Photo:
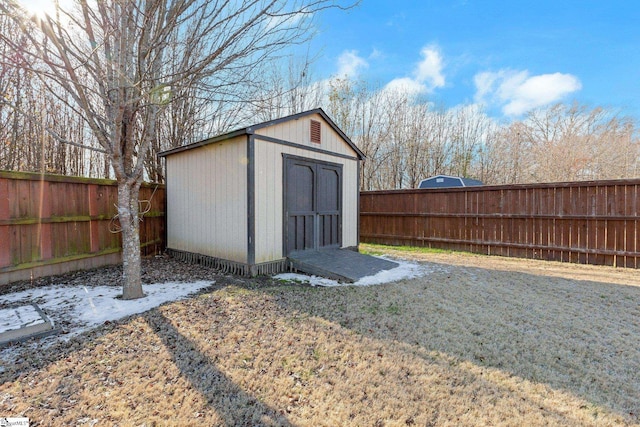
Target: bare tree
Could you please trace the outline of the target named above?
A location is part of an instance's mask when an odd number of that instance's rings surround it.
[[[365,94],[361,93],[359,96],[359,101],[361,105],[357,119],[357,131],[355,131],[355,141],[366,156],[364,164],[361,171],[361,188],[364,190],[370,190],[384,188],[380,178],[379,172],[383,167],[386,161],[381,142],[387,140],[390,132],[390,126],[384,121],[385,95],[380,91],[373,91],[365,98]]]
[[[250,109],[245,109],[250,115],[251,120],[267,121],[321,107],[324,94],[321,82],[315,82],[312,70],[313,59],[308,55],[291,57],[285,64],[273,64],[273,68],[266,74],[267,83],[257,95]]]
[[[469,177],[472,169],[472,164],[476,161],[478,152],[480,147],[490,131],[491,121],[477,105],[468,105],[454,110],[453,128],[451,137],[452,151],[450,174],[465,177]]]
[[[530,111],[524,120],[506,124],[487,134],[491,136],[482,146],[476,164],[476,169],[484,182],[494,184],[571,181],[631,178],[637,177],[640,160],[640,145],[635,121],[628,117],[622,117],[613,111],[602,107],[590,108],[580,103],[555,105]]]
[[[373,190],[385,188],[388,179],[385,175],[392,152],[388,148],[392,129],[389,120],[390,97],[388,93],[361,80],[353,80],[343,77],[335,77],[325,84],[327,110],[338,126],[355,142],[365,155],[366,158],[361,170],[360,183],[360,188],[364,190]]]
[[[106,153],[118,184],[118,213],[123,235],[124,299],[142,298],[140,259],[138,194],[143,179],[145,162],[157,134],[158,119],[173,101],[173,97],[191,96],[189,89],[194,88],[215,98],[237,103],[259,86],[261,75],[259,68],[287,46],[304,41],[309,37],[313,14],[330,7],[342,7],[334,0],[303,0],[288,2],[273,0],[240,0],[232,2],[214,2],[195,0],[128,0],[100,1],[76,0],[74,8],[56,11],[56,17],[30,18],[15,0],[5,0],[0,3],[0,11],[10,17],[29,41],[30,50],[3,34],[0,39],[8,48],[7,52],[18,52],[25,58],[30,68],[55,95],[61,90],[70,97],[69,107],[82,116],[98,143]],[[171,66],[165,66],[169,58]]]
[[[523,125],[520,121],[494,128],[488,132],[483,144],[480,145],[477,158],[474,164],[474,172],[476,177],[486,184],[509,184],[527,182],[531,174],[531,167],[532,161],[530,148],[524,137]]]
[[[4,38],[14,40],[14,47],[0,42],[0,142],[0,169],[32,171],[77,175],[105,176],[103,168],[97,168],[98,163],[103,165],[102,153],[95,151],[95,140],[86,134],[87,128],[83,119],[68,105],[69,95],[59,88],[47,87],[32,70],[42,68],[42,63],[33,61],[26,52],[32,51],[29,38],[24,34],[14,20],[4,13],[0,13],[0,33]],[[92,150],[81,149],[78,145],[92,148]],[[20,50],[14,48],[19,46]]]
[[[601,107],[591,108],[581,104],[574,103],[570,105],[558,104],[548,108],[529,112],[522,126],[522,135],[529,147],[532,160],[531,171],[531,180],[539,182],[544,181],[569,181],[633,177],[638,159],[638,141],[633,120],[627,117],[621,117],[613,111]]]

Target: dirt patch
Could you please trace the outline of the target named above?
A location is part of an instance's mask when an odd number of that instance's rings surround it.
[[[429,273],[423,277],[380,286],[328,288],[275,284],[271,279],[249,280],[222,276],[213,291],[111,324],[54,347],[46,354],[24,353],[0,378],[0,416],[30,416],[33,425],[141,425],[341,425],[637,425],[640,421],[640,288],[637,271],[456,254],[394,253],[421,262]]]

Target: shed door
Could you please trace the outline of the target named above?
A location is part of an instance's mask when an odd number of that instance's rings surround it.
[[[296,157],[285,157],[284,165],[285,189],[285,251],[287,255],[292,252],[306,250],[314,250],[341,246],[342,165],[315,161]]]

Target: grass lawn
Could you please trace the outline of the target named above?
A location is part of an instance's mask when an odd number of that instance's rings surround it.
[[[638,271],[442,252],[414,251],[365,246],[368,252],[381,252],[422,263],[429,272],[424,277],[377,286],[324,288],[266,280],[216,276],[216,287],[195,297],[106,325],[41,352],[21,354],[15,366],[0,375],[0,417],[29,416],[33,425],[195,425],[371,426],[550,425],[640,425],[640,275]]]

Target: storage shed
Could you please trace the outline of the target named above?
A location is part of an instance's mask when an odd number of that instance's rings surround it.
[[[247,127],[222,135],[160,153],[166,159],[167,223],[167,248],[176,258],[213,265],[230,272],[247,275],[269,274],[287,270],[287,255],[304,251],[331,248],[357,248],[359,241],[359,168],[364,155],[321,109],[317,109]]]
[[[437,175],[429,178],[423,179],[419,184],[418,188],[422,189],[431,188],[442,188],[459,187],[480,186],[484,184],[481,181],[469,178],[456,177],[452,176],[441,175]]]

